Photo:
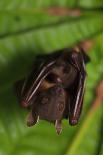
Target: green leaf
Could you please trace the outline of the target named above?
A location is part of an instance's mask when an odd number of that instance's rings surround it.
[[[4,13],[3,15],[3,19],[4,19],[2,23],[6,28],[4,28],[4,31],[0,40],[0,69],[1,73],[0,80],[1,89],[9,85],[22,77],[26,74],[28,69],[32,63],[35,58],[35,54],[50,52],[54,50],[57,50],[62,48],[71,46],[73,44],[78,41],[83,40],[87,38],[91,38],[95,35],[102,32],[103,30],[103,25],[102,27],[103,22],[101,19],[102,15],[100,14],[95,15],[95,16],[91,14],[89,16],[88,14],[75,19],[73,18],[70,22],[70,17],[68,20],[68,16],[58,17],[53,16],[34,13],[34,16],[30,16],[31,20],[29,17],[30,13],[27,17],[24,15],[20,22],[22,23],[20,24],[16,25],[16,22],[13,17],[11,17],[9,13],[8,16],[4,16]],[[6,23],[5,25],[5,18],[6,18],[11,21],[12,25],[8,30],[8,27]],[[43,20],[44,18],[44,21],[42,24],[40,20],[37,19],[41,19]],[[34,19],[36,18],[37,20]],[[33,20],[34,22],[31,21]],[[46,26],[44,25],[47,24]]]
[[[23,1],[17,0],[1,0],[0,3],[0,10],[13,10],[24,9],[28,10],[30,9],[34,10],[34,8],[38,8],[53,7],[75,7],[79,6],[89,8],[94,8],[103,7],[103,1],[101,0],[85,0],[87,1],[83,0],[43,0],[45,1],[41,0],[36,0],[38,1],[30,0],[21,0]]]
[[[97,109],[93,110],[91,104],[94,98],[94,94],[95,88],[99,81],[103,75],[103,46],[102,42],[103,38],[103,23],[102,18],[103,14],[97,11],[82,11],[80,16],[76,16],[66,15],[68,16],[50,14],[46,9],[43,9],[43,7],[66,6],[66,7],[70,6],[75,7],[77,4],[83,6],[94,6],[102,4],[100,0],[97,2],[89,1],[83,2],[83,0],[77,3],[75,0],[70,1],[64,0],[53,1],[47,0],[44,1],[40,0],[34,2],[34,0],[17,1],[7,0],[0,0],[0,7],[1,8],[0,15],[0,155],[35,155],[62,155],[66,153],[69,155],[74,155],[87,154],[88,149],[88,154],[93,155],[97,152],[98,154],[98,147],[99,141],[101,136],[99,130],[100,132],[101,127],[100,125],[102,117],[102,106],[98,107]],[[85,97],[84,106],[80,122],[78,126],[74,127],[69,126],[68,120],[63,120],[63,133],[58,137],[56,133],[53,125],[45,121],[40,121],[40,123],[35,126],[31,128],[27,127],[25,122],[26,116],[28,112],[20,106],[13,91],[12,87],[15,81],[23,77],[28,73],[33,62],[37,54],[49,53],[63,48],[72,46],[76,43],[85,39],[89,39],[93,40],[93,45],[92,49],[88,51],[91,61],[87,66],[87,71],[88,75],[87,80],[87,84]],[[41,6],[42,8],[38,8]]]
[[[73,143],[72,144],[70,148],[67,152],[67,155],[83,155],[81,154],[85,155],[87,154],[90,155],[94,155],[98,148],[99,138],[98,134],[100,133],[101,121],[102,121],[101,117],[102,119],[102,115],[103,109],[102,111],[103,105],[102,105],[96,108],[91,110],[88,114],[85,120],[84,121],[84,122],[76,136]],[[101,137],[101,134],[100,135]]]
[[[11,0],[7,1],[9,0],[4,0],[0,1],[0,9],[4,9],[2,8],[10,10],[13,9],[18,9],[29,8],[27,9],[32,8],[33,10],[36,6],[36,8],[49,7],[56,7],[61,6],[59,7],[70,6],[74,6],[76,2],[76,0],[68,1],[70,0],[43,0],[45,1],[41,0],[36,0],[38,1],[30,0],[25,0],[19,1],[21,0],[15,1]]]
[[[103,7],[103,1],[102,0],[96,1],[98,0],[90,0],[84,1],[86,0],[81,0],[78,2],[80,6],[90,8],[96,8]]]

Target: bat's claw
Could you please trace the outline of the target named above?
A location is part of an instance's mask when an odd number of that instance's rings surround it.
[[[78,120],[74,119],[73,120],[69,120],[70,125],[72,125],[73,126],[78,124]]]
[[[61,121],[56,120],[55,123],[55,125],[56,131],[58,135],[61,134],[62,130],[62,128]]]
[[[36,113],[33,117],[32,113],[31,111],[27,117],[27,126],[30,127],[36,124],[39,120],[39,116],[36,115]]]

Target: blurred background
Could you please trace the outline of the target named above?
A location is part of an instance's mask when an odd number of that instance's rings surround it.
[[[100,84],[103,78],[103,0],[40,0],[0,0],[0,155],[103,155],[103,102],[100,95],[103,91],[97,92],[97,88]],[[35,55],[49,53],[67,47],[72,47],[80,42],[81,42],[85,50],[90,57],[91,61],[87,66],[87,72],[88,76],[87,79],[86,90],[83,109],[79,124],[74,127],[69,126],[68,120],[63,120],[63,130],[62,135],[58,136],[53,125],[45,121],[40,121],[37,125],[30,128],[26,127],[26,121],[27,111],[21,107],[17,100],[16,96],[13,89],[13,84],[28,74],[34,61],[35,61]]]

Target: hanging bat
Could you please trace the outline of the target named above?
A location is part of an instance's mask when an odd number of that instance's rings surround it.
[[[69,49],[64,49],[54,53],[42,56],[38,56],[37,58],[37,62],[35,62],[33,69],[29,76],[22,82],[22,86],[19,90],[20,101],[23,107],[30,108],[31,110],[28,116],[27,124],[30,126],[35,125],[39,118],[40,119],[46,120],[53,123],[54,123],[58,134],[60,133],[62,129],[61,124],[62,119],[64,118],[69,119],[69,123],[72,125],[76,125],[78,122],[81,113],[83,102],[84,93],[85,87],[86,75],[86,71],[85,67],[87,62],[89,62],[89,58],[81,48],[75,49],[76,48],[73,48]]]

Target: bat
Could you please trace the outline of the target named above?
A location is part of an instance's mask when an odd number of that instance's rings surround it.
[[[90,60],[87,54],[80,48],[78,48],[78,50],[74,48],[66,48],[59,51],[55,52],[54,53],[41,56],[38,56],[33,66],[33,68],[31,72],[26,79],[21,82],[21,86],[20,83],[16,83],[16,88],[20,85],[19,89],[18,90],[19,94],[20,102],[23,107],[31,109],[27,119],[27,125],[30,126],[35,125],[38,120],[41,119],[46,120],[55,124],[56,130],[58,134],[60,134],[62,130],[62,128],[61,123],[62,119],[68,119],[70,125],[75,125],[77,124],[80,117],[81,112],[83,103],[84,91],[85,91],[86,71],[86,65]]]

